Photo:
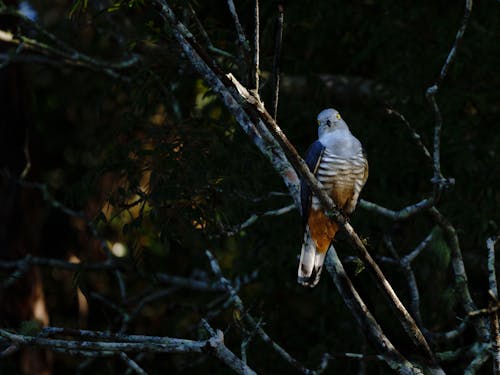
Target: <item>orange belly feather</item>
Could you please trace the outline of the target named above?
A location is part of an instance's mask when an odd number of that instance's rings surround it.
[[[318,252],[323,253],[327,251],[339,228],[337,223],[328,218],[324,213],[322,209],[316,210],[311,208],[308,219],[308,224],[311,237],[314,241]],[[338,208],[343,209],[347,202],[353,195],[353,188],[337,187],[332,187],[331,197],[335,204]]]

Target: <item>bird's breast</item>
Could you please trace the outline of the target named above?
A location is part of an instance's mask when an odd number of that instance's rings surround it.
[[[325,149],[320,163],[316,172],[316,176],[318,180],[323,186],[327,193],[334,197],[338,196],[339,200],[343,201],[349,198],[354,190],[358,188],[362,181],[366,166],[366,160],[361,152],[355,155],[348,157],[340,156]],[[313,196],[312,205],[313,208],[318,208],[320,204],[317,198]],[[345,202],[335,202],[342,205]]]

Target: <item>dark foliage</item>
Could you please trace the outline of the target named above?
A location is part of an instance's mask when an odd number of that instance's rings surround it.
[[[287,192],[280,178],[249,140],[217,98],[191,68],[174,43],[168,28],[146,1],[106,3],[77,0],[74,4],[33,1],[40,23],[59,38],[83,52],[110,61],[131,53],[140,54],[140,63],[119,73],[128,80],[115,79],[102,72],[64,65],[15,65],[23,72],[26,104],[11,116],[26,116],[31,168],[25,180],[44,184],[51,197],[44,197],[40,190],[17,185],[18,194],[29,194],[31,203],[19,209],[36,217],[37,233],[21,228],[18,236],[35,236],[23,251],[45,257],[66,259],[72,255],[88,261],[104,260],[105,253],[83,220],[64,214],[53,200],[86,214],[109,245],[123,244],[127,298],[122,301],[113,273],[84,271],[72,272],[43,268],[42,277],[51,325],[79,327],[78,286],[89,301],[88,329],[119,331],[122,324],[120,313],[91,295],[97,292],[130,313],[140,295],[161,283],[149,275],[159,272],[198,278],[213,278],[203,250],[211,249],[219,260],[226,278],[250,280],[239,292],[253,316],[259,318],[269,334],[305,365],[315,368],[324,352],[372,352],[327,276],[313,291],[296,285],[297,257],[302,239],[300,216],[296,210],[281,216],[260,218],[254,225],[230,235],[226,234],[251,216],[291,204],[289,196],[269,196],[270,192]],[[462,6],[448,1],[368,1],[290,1],[285,4],[285,26],[281,64],[282,78],[278,123],[302,153],[316,137],[316,114],[326,106],[338,109],[367,150],[371,174],[361,197],[394,210],[413,203],[430,194],[432,167],[413,143],[403,123],[385,111],[389,106],[403,113],[423,138],[423,142],[432,149],[433,113],[424,96],[425,89],[434,81],[454,39],[462,14]],[[456,60],[437,98],[443,115],[442,172],[457,181],[442,197],[440,208],[458,230],[473,293],[481,306],[487,305],[486,238],[498,232],[500,197],[499,191],[500,49],[500,4],[492,0],[477,3]],[[146,306],[127,327],[127,332],[198,339],[204,332],[198,327],[201,319],[221,309],[210,324],[225,331],[227,345],[239,356],[241,339],[247,335],[240,311],[224,305],[220,295],[180,289]],[[450,270],[450,250],[438,229],[436,236],[415,264],[422,300],[423,320],[432,331],[451,330],[464,313],[456,302]],[[390,234],[398,250],[407,254],[434,228],[425,215],[396,224],[358,208],[351,221],[374,255],[388,255],[383,235]],[[212,54],[227,71],[242,72],[234,26],[224,1],[191,1],[214,46],[232,55]],[[412,356],[412,348],[370,277],[354,263],[347,263],[350,275],[380,321],[405,355]],[[140,363],[148,373],[225,374],[231,371],[218,362],[197,355],[146,355]],[[266,104],[271,102],[271,79],[277,1],[261,3],[261,42],[262,96]],[[2,121],[2,144],[11,142],[9,153],[2,152],[3,182],[19,175],[24,163],[23,144],[13,132],[19,121],[7,114]],[[294,373],[266,344],[255,338],[248,345],[249,364],[259,373]],[[120,360],[95,360],[83,373],[123,373],[126,369]],[[185,2],[177,1],[175,10],[204,46],[204,37]],[[400,272],[388,265],[382,267],[405,303],[409,300],[405,281]],[[252,35],[254,2],[246,1],[236,4],[247,35]],[[325,373],[357,373],[359,362],[340,358],[332,362]],[[56,355],[55,373],[72,372],[83,359]],[[326,86],[320,75],[345,76],[347,91]],[[342,259],[355,253],[342,236],[336,246]],[[369,362],[368,373],[389,373],[385,363]],[[449,363],[449,373],[460,373],[469,358]],[[15,373],[12,362],[0,361],[0,373]],[[467,334],[452,348],[472,344]],[[2,238],[1,251],[7,255],[9,243]],[[8,198],[2,184],[2,203]],[[10,275],[3,270],[0,283]],[[2,45],[2,51],[12,51],[10,46]],[[354,84],[361,78],[368,86]],[[444,344],[438,351],[452,349]]]

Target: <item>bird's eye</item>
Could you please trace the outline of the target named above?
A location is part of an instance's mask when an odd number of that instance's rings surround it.
[[[341,119],[341,117],[339,113],[336,114],[336,119],[339,120]]]

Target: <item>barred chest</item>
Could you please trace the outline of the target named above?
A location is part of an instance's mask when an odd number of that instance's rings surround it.
[[[340,156],[328,150],[328,148],[324,150],[319,166],[315,174],[319,182],[323,185],[325,190],[330,194],[335,190],[345,192],[341,195],[351,195],[356,190],[361,190],[366,166],[366,159],[361,151],[353,156]],[[319,200],[313,196],[312,203],[313,208],[317,209],[320,205]]]

